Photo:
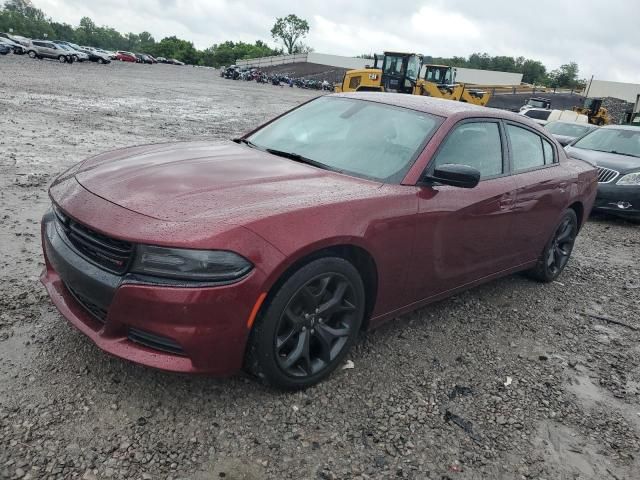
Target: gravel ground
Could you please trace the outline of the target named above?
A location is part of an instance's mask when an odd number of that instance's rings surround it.
[[[496,281],[395,320],[363,336],[350,357],[355,368],[340,370],[321,385],[292,395],[274,392],[245,377],[215,379],[158,372],[109,357],[68,324],[52,306],[37,279],[42,266],[38,220],[48,205],[47,186],[58,172],[89,155],[120,146],[171,139],[227,139],[313,96],[315,92],[223,80],[213,70],[159,65],[66,65],[10,56],[0,58],[0,248],[0,478],[241,479],[299,479],[404,478],[427,479],[639,479],[640,460],[640,227],[608,217],[591,218],[578,240],[572,261],[558,282],[543,286],[518,275]]]

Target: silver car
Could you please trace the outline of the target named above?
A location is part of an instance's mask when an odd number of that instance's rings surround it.
[[[43,40],[32,40],[27,48],[27,52],[30,58],[46,58],[57,59],[60,63],[73,62],[73,57],[70,52],[64,49],[52,42]]]
[[[81,62],[89,59],[88,55],[80,50],[73,47],[65,42],[61,42],[55,41],[56,46],[65,50],[73,57],[74,61]]]

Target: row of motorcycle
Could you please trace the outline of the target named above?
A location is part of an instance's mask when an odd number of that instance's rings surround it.
[[[306,79],[303,77],[296,78],[287,74],[277,73],[269,74],[258,69],[254,68],[241,68],[234,65],[227,67],[222,67],[220,71],[220,76],[224,78],[235,80],[254,81],[261,83],[270,84],[278,86],[288,86],[309,89],[333,91],[333,85],[326,80]]]

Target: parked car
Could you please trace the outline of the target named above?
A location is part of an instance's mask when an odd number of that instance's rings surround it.
[[[157,59],[152,56],[153,55],[145,54],[151,62],[151,63],[155,64],[158,63]]]
[[[89,56],[84,52],[79,49],[74,48],[66,42],[58,41],[53,41],[57,46],[69,52],[72,56],[74,61],[79,62],[89,61]]]
[[[53,301],[68,320],[108,353],[146,365],[171,371],[228,374],[245,367],[271,385],[295,390],[317,383],[343,362],[359,331],[491,279],[525,270],[544,283],[556,280],[568,262],[576,236],[589,213],[596,194],[597,170],[591,163],[569,158],[550,134],[513,113],[425,97],[396,94],[358,93],[318,97],[228,144],[200,142],[140,146],[99,155],[74,166],[56,179],[49,190],[53,205],[42,221],[46,266],[41,278]]]
[[[56,59],[61,63],[73,63],[74,59],[73,53],[65,49],[61,46],[49,41],[41,40],[32,40],[29,47],[27,47],[27,53],[30,58],[40,58],[38,59],[47,58]]]
[[[520,114],[527,110],[533,108],[539,109],[550,110],[551,108],[551,100],[547,98],[539,97],[533,97],[528,99],[527,103],[520,108]]]
[[[116,53],[116,59],[121,61],[128,62],[136,63],[137,62],[137,58],[136,57],[133,53],[124,51],[119,51],[117,52]]]
[[[185,65],[185,63],[176,59],[169,59],[168,62],[174,65],[183,66]]]
[[[598,128],[597,126],[586,123],[581,123],[558,121],[555,121],[547,123],[544,128],[552,134],[561,145],[565,146],[569,144],[593,130]]]
[[[588,124],[588,117],[585,115],[579,114],[571,110],[553,110],[537,108],[530,108],[521,111],[520,115],[529,117],[535,122],[541,125],[545,125],[549,122],[554,121],[566,121],[576,123],[581,123]]]
[[[106,50],[102,49],[96,48],[96,52],[97,50],[98,52],[108,56],[111,60],[116,60],[117,54],[116,52]]]
[[[95,63],[104,64],[108,64],[112,62],[108,55],[104,54],[100,52],[96,49],[89,47],[81,46],[80,48],[82,52],[88,55],[88,60]]]
[[[27,38],[22,36],[5,33],[0,33],[0,37],[8,39],[25,47],[26,47],[30,46],[31,40]]]
[[[593,209],[640,221],[640,129],[634,126],[617,125],[598,128],[575,142],[566,148],[567,154],[573,158],[585,160],[597,165],[599,173],[598,178],[598,193]]]
[[[157,63],[167,63],[167,59],[164,57],[158,57],[155,59],[159,62]]]
[[[0,55],[6,55],[12,52],[12,48],[7,44],[0,42]]]
[[[3,37],[0,36],[0,43],[7,45],[11,50],[14,54],[16,54],[21,55],[26,53],[26,49],[23,45],[16,42],[10,39]]]

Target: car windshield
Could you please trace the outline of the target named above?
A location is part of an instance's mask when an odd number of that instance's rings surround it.
[[[640,131],[636,130],[618,129],[614,129],[602,128],[594,131],[575,143],[573,147],[584,149],[640,157]]]
[[[587,126],[573,123],[555,122],[551,122],[544,127],[553,134],[564,136],[577,138],[577,137],[581,136],[589,131],[589,127]]]
[[[536,100],[530,99],[527,104],[528,105],[535,108],[546,108],[546,104],[544,101]]]
[[[414,162],[422,147],[441,123],[441,118],[417,111],[355,99],[335,97],[323,97],[306,104],[269,124],[249,137],[250,144],[263,150],[269,150],[300,156],[299,160],[309,160],[322,168],[387,182],[400,182]]]

